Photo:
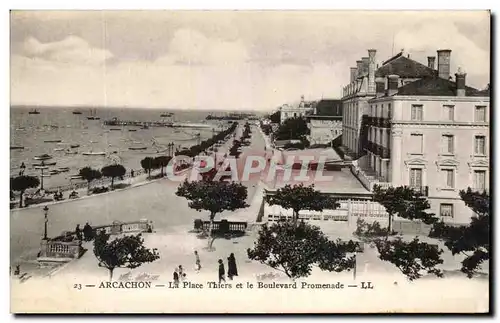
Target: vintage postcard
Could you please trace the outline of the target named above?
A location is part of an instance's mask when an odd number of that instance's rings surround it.
[[[490,305],[490,11],[31,11],[13,10],[10,14],[10,291],[12,313],[490,313]]]

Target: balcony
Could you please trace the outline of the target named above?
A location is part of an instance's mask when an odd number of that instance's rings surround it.
[[[390,149],[382,146],[370,141],[367,141],[364,147],[365,151],[369,151],[378,156],[379,156],[384,159],[389,159],[390,157]]]
[[[410,186],[414,191],[419,193],[426,197],[428,196],[429,188],[428,186]]]

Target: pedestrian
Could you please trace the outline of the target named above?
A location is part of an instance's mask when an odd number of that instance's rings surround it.
[[[85,241],[91,241],[93,237],[92,236],[92,228],[87,221],[83,229],[83,232]]]
[[[174,285],[177,288],[179,285],[179,279],[178,268],[175,268],[174,271],[173,275]]]
[[[230,280],[232,280],[234,276],[238,276],[237,268],[235,259],[234,254],[235,253],[231,253],[229,257],[227,258],[228,260],[228,276]]]
[[[131,177],[134,177],[134,171],[132,168],[131,173]]]
[[[201,263],[199,255],[197,251],[195,249],[194,253],[195,257],[195,269],[198,273],[201,269]]]
[[[219,278],[219,285],[222,281],[226,282],[225,277],[225,272],[224,265],[222,259],[220,259],[218,260],[219,266],[219,272],[218,270]]]
[[[78,223],[75,229],[75,233],[78,240],[82,240],[82,233],[80,227],[80,226]]]
[[[20,275],[20,265],[16,265],[15,268],[14,275]]]
[[[178,271],[180,280],[183,280],[184,276],[184,273],[182,265],[179,265],[178,267]]]

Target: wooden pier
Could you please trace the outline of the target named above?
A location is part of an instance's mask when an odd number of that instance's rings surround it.
[[[201,124],[179,123],[174,123],[170,121],[140,121],[120,120],[116,118],[109,120],[105,120],[103,124],[107,126],[122,126],[120,127],[128,126],[145,128],[154,127],[162,127],[183,128],[212,128],[214,125],[206,124]],[[109,130],[115,130],[114,128]]]

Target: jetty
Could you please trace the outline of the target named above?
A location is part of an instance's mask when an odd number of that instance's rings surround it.
[[[183,128],[211,128],[212,126],[208,124],[194,123],[174,123],[170,121],[138,121],[124,120],[120,120],[116,118],[112,118],[114,119],[104,121],[104,125],[109,126],[124,126],[141,127],[142,129],[146,129],[150,127],[162,127]],[[109,130],[114,130],[113,128]]]

